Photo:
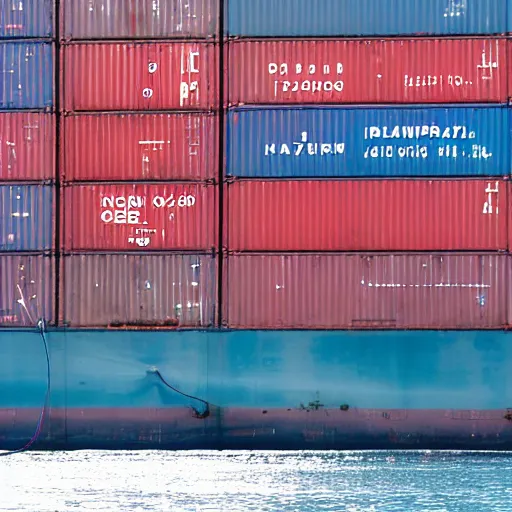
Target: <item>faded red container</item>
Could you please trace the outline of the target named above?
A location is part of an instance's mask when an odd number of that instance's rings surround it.
[[[54,277],[53,260],[48,256],[39,254],[27,255],[8,255],[2,254],[0,258],[0,327],[31,327],[35,328],[39,319],[44,318],[48,323],[53,323],[54,314],[53,310],[54,284]]]
[[[509,256],[494,254],[398,254],[260,254],[230,255],[225,262],[225,294],[223,323],[232,328],[272,329],[276,328],[335,329],[368,328],[429,329],[455,329],[504,328],[508,322],[507,300]]]
[[[0,181],[40,181],[55,179],[55,115],[46,113],[38,113],[2,112],[0,116]]]
[[[347,40],[257,41],[231,41],[228,46],[228,74],[226,78],[227,96],[229,105],[287,103],[301,104],[316,103],[434,103],[487,102],[502,103],[508,100],[506,45],[505,39],[444,39]]]
[[[148,326],[155,327],[211,327],[215,321],[215,306],[217,298],[216,270],[216,260],[213,255],[197,254],[130,254],[88,254],[67,256],[62,259],[61,282],[61,300],[60,323],[72,327]]]
[[[62,218],[63,246],[64,251],[104,250],[110,251],[171,250],[179,251],[188,250],[209,250],[217,245],[217,197],[215,185],[193,184],[98,184],[96,185],[74,185],[63,188]]]
[[[65,39],[124,38],[153,38],[188,37],[201,38],[214,37],[218,32],[219,0],[97,0],[93,2],[80,0],[64,0],[60,2],[61,10],[61,33]]]
[[[61,146],[62,162],[61,171],[63,180],[71,181],[88,180],[92,181],[139,180],[192,180],[197,181],[217,178],[218,154],[218,138],[217,117],[210,113],[188,113],[168,114],[91,114],[75,115],[64,117],[63,128],[63,141]]]
[[[141,43],[129,42],[118,43],[83,43],[67,44],[62,46],[62,74],[63,108],[68,111],[151,110],[182,109],[208,109],[216,107],[218,102],[218,47],[212,43],[192,42]]]
[[[296,181],[236,181],[227,186],[226,234],[224,243],[229,250],[242,251],[360,251],[507,250],[507,186],[506,181],[476,180],[364,180]]]

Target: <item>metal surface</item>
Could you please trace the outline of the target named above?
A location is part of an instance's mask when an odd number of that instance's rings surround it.
[[[357,449],[382,448],[431,449],[512,449],[509,406],[512,401],[510,373],[512,346],[509,333],[496,331],[464,331],[454,332],[412,331],[320,332],[316,331],[152,332],[118,332],[65,330],[46,334],[52,357],[51,409],[35,449],[108,448],[128,449],[141,448]],[[34,434],[46,387],[46,358],[38,332],[0,332],[2,355],[0,359],[0,449],[20,447]],[[165,386],[152,370],[156,367],[177,392]],[[207,409],[203,400],[209,402],[208,416],[197,417]]]
[[[141,43],[125,42],[121,43],[79,43],[63,45],[61,62],[62,98],[63,108],[68,111],[149,110],[182,109],[208,109],[218,105],[218,48],[212,43],[191,42],[159,43]]]
[[[0,185],[0,251],[41,251],[53,249],[53,234],[54,190],[52,186],[32,185]]]
[[[507,181],[467,180],[377,180],[365,181],[335,180],[329,181],[237,181],[227,186],[226,222],[224,243],[230,250],[259,251],[360,251],[507,250]]]
[[[209,250],[217,244],[217,191],[215,185],[193,184],[149,184],[135,183],[130,184],[74,185],[63,188],[61,216],[63,249],[67,251],[84,250],[128,251],[155,250]]]
[[[63,142],[61,146],[62,160],[61,173],[64,180],[203,180],[217,178],[218,155],[217,119],[213,114],[201,113],[193,114],[99,114],[70,116],[63,118]]]
[[[227,175],[245,177],[348,177],[479,176],[508,175],[511,171],[510,123],[511,115],[508,107],[464,106],[413,107],[401,106],[393,108],[383,107],[363,108],[359,107],[325,108],[277,108],[263,109],[249,108],[230,111],[227,118]]]
[[[43,113],[0,113],[0,181],[25,181],[32,180],[37,181],[55,178],[55,115]]]
[[[35,327],[40,318],[44,318],[51,323],[54,317],[53,308],[54,285],[53,276],[53,262],[49,256],[37,255],[11,255],[1,254],[0,259],[0,327]]]
[[[260,0],[256,2],[252,0],[230,0],[227,4],[225,30],[232,36],[276,37],[351,36],[394,35],[411,35],[500,34],[507,31],[507,14],[510,10],[510,2],[505,0],[324,0]]]
[[[50,43],[42,42],[0,42],[0,109],[41,109],[53,106],[53,85],[54,81],[53,70],[53,48]]]
[[[53,34],[54,12],[54,0],[0,0],[0,38],[45,37],[51,37]]]
[[[219,0],[134,0],[130,1],[124,0],[61,0],[61,34],[65,39],[124,38],[159,38],[182,37],[204,38],[216,36],[218,29],[219,7]]]
[[[500,39],[418,39],[372,40],[235,41],[228,43],[228,104],[233,105],[245,104],[372,103],[437,103],[480,102],[506,103],[508,98],[506,40]]]
[[[141,326],[156,328],[160,326],[173,327],[208,327],[213,326],[216,300],[216,261],[213,255],[171,255],[167,254],[149,255],[76,255],[63,257],[61,277],[61,305],[60,324],[76,327]]]
[[[230,328],[279,329],[365,329],[452,329],[505,328],[508,322],[509,257],[505,255],[455,253],[419,254],[324,254],[256,254],[230,255],[225,261],[225,292],[223,324]]]

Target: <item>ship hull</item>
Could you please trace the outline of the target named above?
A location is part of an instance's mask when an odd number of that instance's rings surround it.
[[[361,331],[357,332],[305,331],[158,332],[154,331],[51,331],[46,334],[51,364],[50,400],[41,434],[33,447],[39,449],[460,449],[512,450],[512,379],[508,376],[512,349],[507,331]],[[4,331],[0,333],[0,449],[15,449],[24,445],[35,432],[47,388],[47,372],[43,339],[34,331]]]

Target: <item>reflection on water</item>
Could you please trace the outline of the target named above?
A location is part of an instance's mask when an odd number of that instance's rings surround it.
[[[64,512],[78,510],[107,511],[228,511],[232,512],[261,511],[291,512],[314,511],[381,512],[386,511],[421,512],[488,512],[512,510],[512,454],[443,452],[161,452],[109,452],[88,451],[84,452],[32,453],[0,458],[0,511]]]

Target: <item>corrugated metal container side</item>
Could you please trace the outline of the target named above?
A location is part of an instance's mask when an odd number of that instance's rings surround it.
[[[55,175],[55,153],[56,149],[55,116],[47,113],[9,112],[0,113],[0,181],[37,181],[53,179]]]
[[[210,327],[215,323],[216,285],[216,258],[212,255],[171,255],[167,254],[149,255],[122,255],[104,254],[100,255],[73,255],[63,257],[61,314],[60,323],[73,327],[101,327],[129,325],[140,325],[178,327]]]
[[[53,24],[54,20],[54,0],[0,0],[0,38],[39,38],[52,37],[54,30]]]
[[[260,0],[256,3],[252,0],[229,0],[226,10],[226,18],[225,29],[230,36],[277,37],[371,36],[422,35],[501,34],[507,32],[507,3],[503,0],[482,0],[474,1],[442,0]]]
[[[54,281],[53,277],[54,271],[52,258],[44,255],[11,255],[1,254],[0,259],[0,327],[35,327],[39,319],[44,318],[48,323],[53,323],[54,313],[53,309]]]
[[[52,186],[34,185],[17,185],[0,185],[0,251],[43,251],[52,249],[53,243],[53,220],[54,206],[53,202],[54,190]]]
[[[210,113],[196,113],[168,114],[98,114],[69,116],[63,118],[63,142],[61,146],[62,163],[61,171],[63,180],[129,180],[205,180],[217,177],[218,155],[218,117]]]
[[[225,245],[231,251],[425,251],[461,250],[490,251],[507,249],[507,181],[467,180],[364,180],[300,181],[237,181],[227,186]]]
[[[226,82],[229,94],[228,99],[230,105],[251,104],[289,104],[390,103],[437,103],[482,102],[506,103],[508,98],[506,43],[504,39],[415,39],[379,40],[233,41],[228,44],[228,75]]]
[[[68,111],[154,110],[187,109],[209,109],[218,106],[218,46],[212,43],[196,42],[152,43],[122,42],[124,43],[83,43],[67,44],[62,46],[62,64],[63,108]]]
[[[63,26],[61,30],[62,37],[66,39],[145,38],[169,38],[173,37],[188,38],[205,38],[214,37],[218,34],[219,18],[219,0],[139,0],[132,1],[120,0],[97,0],[90,2],[71,0],[61,0],[61,22]]]
[[[425,107],[326,108],[247,108],[228,112],[227,133],[227,175],[245,177],[364,177],[465,176],[491,176],[508,175],[511,170],[510,124],[511,114],[506,106],[445,106]]]
[[[114,251],[167,250],[183,251],[188,250],[210,250],[218,244],[217,235],[217,187],[213,185],[197,184],[117,184],[77,185],[65,187],[63,191],[62,225],[63,235],[63,249],[67,251],[94,250]]]
[[[356,329],[361,328],[452,329],[503,328],[507,325],[508,256],[483,254],[396,254],[392,255],[364,254],[271,254],[229,255],[226,261],[224,324],[231,328],[276,329]]]
[[[53,86],[54,82],[53,69],[53,47],[51,43],[41,42],[0,42],[0,68],[1,72],[0,83],[0,109],[41,109],[53,106]]]

